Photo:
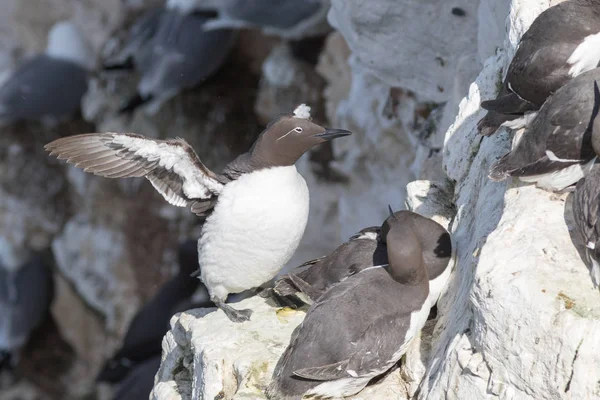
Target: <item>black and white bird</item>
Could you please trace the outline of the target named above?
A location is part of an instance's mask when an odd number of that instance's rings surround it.
[[[537,186],[549,190],[560,191],[574,184],[588,172],[600,151],[600,127],[596,118],[600,105],[600,94],[596,82],[600,77],[600,67],[582,74],[567,83],[548,99],[523,135],[514,149],[492,165],[489,176],[492,180],[500,181],[510,176],[517,177],[524,182],[536,182]]]
[[[63,21],[56,24],[52,27],[48,35],[48,42],[45,52],[30,59],[21,64],[0,88],[0,122],[8,123],[24,120],[59,122],[74,115],[80,108],[81,100],[88,88],[88,74],[95,66],[95,59],[78,29],[72,23]]]
[[[199,216],[207,216],[198,242],[200,273],[214,303],[226,313],[231,320],[241,322],[249,319],[252,310],[237,311],[225,303],[228,295],[258,287],[274,277],[294,253],[303,235],[308,216],[309,195],[306,183],[295,167],[296,161],[313,146],[352,133],[342,129],[325,129],[310,120],[310,107],[302,104],[291,114],[285,115],[271,122],[254,143],[250,151],[241,155],[227,165],[221,174],[216,174],[205,167],[191,147],[183,139],[167,140],[155,140],[134,134],[98,133],[73,136],[57,140],[45,146],[50,153],[91,173],[110,178],[146,177],[168,202],[179,207],[188,207]]]
[[[17,362],[20,350],[27,342],[31,333],[48,317],[50,308],[54,293],[53,277],[51,267],[45,263],[43,256],[39,254],[33,254],[25,264],[16,268],[7,268],[5,264],[0,266],[0,367],[11,366]]]
[[[206,23],[206,29],[218,29],[229,28],[233,29],[252,28],[259,28],[266,34],[280,37],[289,40],[324,34],[331,29],[328,25],[326,19],[330,4],[330,0],[220,0],[213,5],[218,13],[218,17]]]
[[[567,0],[547,9],[538,16],[521,39],[517,50],[510,65],[498,97],[493,100],[483,101],[481,106],[489,112],[478,124],[479,132],[483,135],[492,135],[502,124],[514,130],[526,126],[549,96],[574,77],[599,66],[600,62],[600,0]]]
[[[205,25],[214,14],[196,11],[195,1],[186,0],[168,0],[165,7],[149,10],[141,16],[131,28],[124,48],[115,56],[105,63],[105,70],[113,70],[135,68],[142,75],[137,86],[137,94],[126,102],[121,111],[132,111],[141,106],[150,114],[156,113],[162,104],[183,90],[195,87],[218,71],[225,62],[234,43],[235,37],[233,30],[223,29],[206,30]]]
[[[363,229],[329,255],[307,262],[295,268],[278,279],[273,290],[279,296],[298,296],[301,301],[307,304],[311,304],[332,287],[353,275],[367,268],[375,268],[388,265],[387,246],[381,235],[381,227],[369,227]],[[423,256],[428,272],[430,283],[430,291],[436,301],[450,274],[449,261],[452,255],[451,253],[446,254],[436,253],[440,247],[438,243],[428,240],[429,237],[435,236],[446,242],[442,248],[447,249],[452,249],[450,235],[441,225],[430,219],[413,212],[404,210],[393,213],[390,208],[390,215],[395,215],[398,219],[411,220],[415,228],[415,232],[423,244]]]
[[[578,231],[584,241],[587,260],[591,265],[591,276],[595,287],[600,286],[600,183],[600,167],[596,164],[587,176],[577,183],[573,199],[573,217]]]
[[[189,300],[199,286],[199,281],[190,278],[190,274],[198,269],[198,257],[196,241],[190,240],[182,244],[179,250],[179,270],[178,274],[165,283],[151,300],[144,304],[142,308],[136,313],[129,326],[120,349],[106,363],[96,380],[114,383],[123,380],[137,365],[154,356],[161,354],[161,345],[163,337],[168,332],[170,319],[176,312],[181,311],[178,307],[180,303]],[[213,307],[207,292],[204,304],[200,303],[196,306],[203,307]]]
[[[312,305],[303,321],[292,334],[291,341],[274,370],[272,381],[266,392],[269,399],[288,400],[307,398],[341,398],[355,394],[362,390],[371,379],[386,372],[402,357],[411,341],[422,328],[436,299],[430,293],[428,272],[423,248],[435,248],[434,253],[448,261],[452,251],[447,232],[443,229],[423,237],[418,233],[420,220],[411,218],[409,214],[396,213],[385,220],[380,235],[387,245],[389,268],[367,268],[349,277],[331,288]]]

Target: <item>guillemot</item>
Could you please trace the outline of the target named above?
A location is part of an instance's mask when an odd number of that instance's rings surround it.
[[[285,275],[281,276],[274,286],[275,293],[281,296],[298,296],[300,300],[307,304],[311,304],[333,286],[364,269],[388,265],[387,247],[381,235],[381,227],[369,227],[361,230],[329,255],[307,262],[295,268]],[[390,207],[390,215],[400,220],[412,221],[417,236],[422,244],[423,255],[430,282],[430,291],[436,301],[449,276],[449,261],[452,255],[452,246],[449,233],[437,222],[413,212],[404,210],[393,213]],[[438,238],[439,243],[432,240],[433,237]]]
[[[574,77],[599,66],[600,60],[600,0],[567,0],[545,10],[537,17],[521,39],[510,65],[498,97],[494,100],[482,101],[481,106],[489,112],[477,125],[481,135],[492,135],[502,124],[514,130],[525,126],[532,118],[531,114],[538,110],[549,96]]]
[[[600,166],[595,165],[587,176],[579,181],[576,186],[572,204],[574,221],[578,231],[581,236],[586,247],[585,249],[587,260],[591,265],[591,276],[595,287],[600,286],[600,216],[599,212],[600,204]]]
[[[545,189],[559,191],[575,183],[587,173],[593,164],[600,149],[600,128],[596,119],[600,104],[600,94],[596,82],[600,77],[600,67],[582,74],[567,83],[548,99],[519,141],[515,148],[491,166],[489,177],[493,180],[500,181],[509,176],[514,176],[525,182],[536,182],[537,186]]]
[[[80,32],[71,22],[59,22],[52,27],[48,35],[48,42],[45,52],[30,59],[21,64],[11,76],[0,88],[0,119],[4,124],[21,120],[40,120],[59,121],[72,116],[79,110],[82,97],[86,93],[88,85],[88,75],[96,62]]]
[[[148,400],[152,391],[155,376],[161,364],[161,355],[160,353],[146,360],[134,367],[130,374],[121,382],[112,399],[115,400]]]
[[[227,165],[221,174],[216,174],[205,167],[191,147],[183,139],[167,140],[155,140],[134,134],[98,133],[65,137],[48,144],[45,148],[53,154],[89,172],[109,178],[146,177],[168,202],[178,207],[188,207],[197,215],[206,217],[198,243],[200,274],[215,305],[224,311],[232,321],[241,322],[249,319],[252,310],[237,311],[225,304],[228,294],[241,292],[259,286],[273,278],[294,253],[303,235],[308,216],[309,196],[306,182],[296,170],[295,163],[304,153],[316,145],[352,133],[342,129],[325,129],[310,120],[310,107],[303,104],[295,109],[293,114],[285,115],[271,122],[254,143],[250,151],[241,155]]]
[[[330,7],[330,0],[221,0],[213,5],[218,13],[218,17],[206,23],[206,29],[216,29],[229,28],[233,29],[252,28],[260,28],[265,34],[277,36],[286,39],[301,39],[306,37],[324,34],[331,29],[327,23],[326,17]]]
[[[50,307],[54,294],[54,282],[51,268],[45,261],[41,254],[31,254],[27,262],[17,268],[8,268],[4,265],[0,265],[0,314],[1,318],[0,329],[0,367],[11,367],[17,362],[21,348],[26,344],[32,331],[40,325],[49,314]]]
[[[394,214],[386,219],[382,227],[381,236],[386,241],[389,264],[388,268],[367,268],[332,287],[311,306],[304,320],[293,333],[291,341],[274,370],[272,381],[266,392],[269,399],[290,400],[305,398],[341,398],[355,394],[364,388],[371,379],[387,371],[401,358],[410,342],[418,333],[425,323],[435,298],[430,295],[427,267],[423,254],[423,247],[439,247],[440,254],[447,254],[449,250],[445,232],[430,236],[425,242],[418,236],[419,224],[405,214],[398,215]]]
[[[143,105],[145,110],[150,114],[156,113],[162,104],[183,90],[196,86],[217,72],[224,63],[233,45],[235,37],[233,30],[226,29],[206,30],[204,25],[214,16],[210,13],[196,11],[196,0],[168,0],[165,7],[157,9],[151,9],[141,16],[131,28],[125,45],[121,52],[105,63],[105,70],[113,70],[134,68],[139,71],[141,78],[137,86],[137,93],[121,107],[120,112],[130,112]]]
[[[195,240],[188,240],[181,245],[179,251],[179,270],[178,274],[165,283],[158,291],[151,300],[144,304],[131,321],[120,348],[105,364],[96,380],[114,383],[120,381],[126,377],[128,373],[140,363],[153,356],[161,354],[161,344],[163,337],[168,332],[170,319],[178,310],[176,310],[180,302],[186,301],[192,296],[199,286],[199,281],[190,278],[190,274],[198,269],[198,260],[197,245]],[[209,307],[213,306],[209,299],[208,292],[203,304],[196,304],[200,307]]]

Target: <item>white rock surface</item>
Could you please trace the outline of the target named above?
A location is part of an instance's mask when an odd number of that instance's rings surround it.
[[[441,2],[437,0],[380,0],[376,1],[348,0],[333,0],[328,18],[330,23],[340,31],[363,66],[391,86],[404,88],[415,92],[424,100],[440,102],[447,100],[449,93],[452,89],[457,63],[462,56],[476,53],[477,49],[472,46],[477,36],[477,12],[478,0],[457,0],[450,2]],[[466,16],[457,16],[452,13],[453,7],[458,7],[465,11]]]

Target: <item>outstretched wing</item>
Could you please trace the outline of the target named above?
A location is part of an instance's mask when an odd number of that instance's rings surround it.
[[[46,145],[45,149],[54,155],[90,173],[109,178],[146,177],[170,204],[181,207],[190,207],[192,211],[199,215],[204,215],[208,210],[224,186],[224,180],[204,166],[190,145],[182,139],[164,140],[157,140],[130,133],[123,134],[113,133],[92,133],[61,138]]]

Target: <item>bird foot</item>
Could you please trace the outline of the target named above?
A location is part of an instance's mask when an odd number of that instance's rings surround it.
[[[253,311],[249,309],[237,310],[228,305],[224,303],[216,303],[217,307],[222,310],[231,321],[236,323],[240,323],[244,322],[249,321]]]

